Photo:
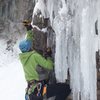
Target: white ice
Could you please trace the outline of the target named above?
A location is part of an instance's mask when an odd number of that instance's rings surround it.
[[[70,84],[72,89],[73,95],[73,100],[79,100],[81,97],[81,100],[96,100],[97,98],[97,90],[96,83],[97,79],[96,74],[96,61],[95,57],[96,53],[100,48],[100,34],[96,35],[95,30],[95,23],[97,19],[98,21],[98,26],[100,26],[100,12],[99,8],[100,2],[99,0],[91,0],[93,1],[87,0],[80,0],[82,1],[76,0],[45,0],[45,3],[42,5],[36,6],[38,10],[39,9],[40,9],[44,17],[45,15],[49,15],[50,21],[50,23],[54,30],[56,35],[56,43],[55,62],[55,70],[57,81],[61,82],[65,82],[65,81],[67,78],[67,73],[68,67],[70,70]],[[38,4],[40,4],[44,1],[38,0]],[[100,33],[100,28],[98,28],[98,33]],[[45,10],[44,12],[44,8],[48,8]],[[33,14],[34,16],[34,11]]]

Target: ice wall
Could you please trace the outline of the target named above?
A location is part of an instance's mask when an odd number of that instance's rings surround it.
[[[5,46],[4,45],[3,50],[8,53],[8,51],[12,53],[12,55],[16,55],[16,53],[18,46],[16,46],[16,47],[15,49],[15,44],[21,39],[25,37],[25,29],[23,25],[22,26],[22,21],[25,19],[30,19],[32,18],[32,14],[35,3],[35,0],[29,0],[31,1],[23,0],[0,0],[0,41],[5,41],[4,42],[5,44]],[[1,44],[2,46],[1,42],[0,42],[0,46],[1,50],[2,48]],[[3,62],[4,62],[4,60],[0,61]],[[4,51],[3,53],[5,55]],[[4,49],[5,48],[5,51]],[[5,59],[5,56],[4,57]]]
[[[22,21],[25,19],[31,19],[33,10],[35,4],[35,0],[29,0],[31,1],[23,0],[0,0],[0,39],[5,39],[5,41],[8,40],[6,41],[12,40],[12,42],[16,42],[19,38],[20,36],[22,39],[22,34],[25,33],[25,30],[22,24]]]
[[[96,51],[98,51],[100,47],[100,28],[99,30],[100,22],[100,13],[99,9],[100,1],[98,0],[37,0],[37,2],[35,8],[34,7],[35,11],[38,9],[42,12],[42,14],[45,18],[48,17],[50,18],[50,23],[55,32],[56,36],[56,43],[55,62],[55,68],[56,78],[58,82],[65,82],[65,81],[67,78],[67,71],[69,67],[70,75],[70,82],[73,94],[73,100],[95,100],[97,99],[96,94],[96,59],[95,54],[96,56]],[[95,25],[95,24],[97,20],[98,35],[96,32]]]

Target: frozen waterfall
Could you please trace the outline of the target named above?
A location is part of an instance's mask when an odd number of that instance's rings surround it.
[[[50,24],[55,32],[56,36],[56,43],[55,62],[55,68],[56,78],[58,82],[65,82],[67,78],[67,72],[69,68],[70,76],[70,82],[72,90],[73,96],[73,100],[97,100],[96,91],[96,83],[97,79],[96,72],[96,50],[97,52],[100,48],[100,42],[99,44],[100,39],[100,35],[98,34],[96,34],[95,27],[95,22],[98,21],[97,27],[99,27],[100,25],[100,11],[97,9],[99,9],[100,1],[98,0],[51,0],[37,0],[37,2],[34,9],[33,16],[39,11],[41,11],[43,17],[46,18],[50,17]],[[98,33],[100,33],[100,29],[98,29]]]

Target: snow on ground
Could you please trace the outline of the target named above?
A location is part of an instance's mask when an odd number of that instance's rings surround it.
[[[0,57],[1,55],[0,60],[0,100],[25,100],[24,97],[25,92],[26,84],[24,77],[23,69],[21,63],[19,62],[18,55],[17,56],[13,56],[12,57],[11,52],[9,52],[5,51],[5,46],[4,42],[0,40]]]

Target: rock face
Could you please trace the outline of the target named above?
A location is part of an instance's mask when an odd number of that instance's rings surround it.
[[[34,29],[34,35],[33,39],[34,37],[33,42],[33,48],[43,55],[43,51],[44,53],[47,47],[47,36],[46,32],[43,32],[36,29]]]

